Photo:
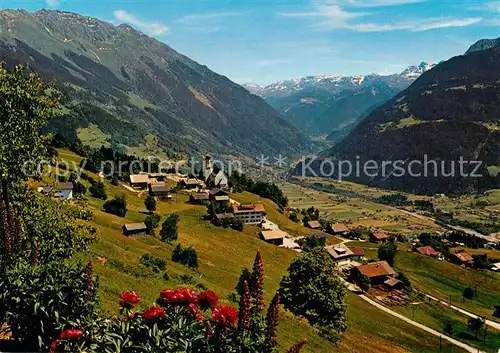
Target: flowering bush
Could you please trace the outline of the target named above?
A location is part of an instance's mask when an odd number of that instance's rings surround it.
[[[72,219],[53,203],[28,192],[24,195],[26,203],[18,208],[8,207],[3,201],[1,205],[0,250],[0,320],[3,325],[2,330],[6,333],[26,351],[47,350],[50,344],[67,326],[68,322],[84,319],[88,320],[97,318],[98,299],[97,294],[97,282],[93,276],[91,262],[86,266],[66,260],[76,252],[85,248],[88,241],[82,237]]]
[[[122,317],[89,322],[79,322],[80,327],[62,332],[60,337],[51,346],[52,352],[158,352],[221,353],[275,353],[279,313],[279,295],[276,294],[267,311],[266,317],[262,312],[262,260],[259,253],[254,267],[258,280],[251,284],[259,294],[257,298],[250,296],[249,283],[245,280],[239,310],[230,306],[218,304],[218,298],[215,292],[208,290],[197,293],[188,288],[166,289],[160,292],[155,305],[143,311],[135,311],[133,306],[140,302],[140,297],[134,292],[129,291],[121,293],[119,301]],[[306,341],[301,341],[289,351],[298,353]]]

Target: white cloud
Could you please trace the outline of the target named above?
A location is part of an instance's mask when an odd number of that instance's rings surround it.
[[[335,1],[331,1],[342,5],[347,7],[351,6],[352,7],[377,7],[392,6],[396,6],[417,3],[424,2],[427,0],[339,0]]]
[[[176,22],[186,25],[198,25],[202,22],[219,20],[220,19],[227,17],[237,16],[241,14],[237,12],[211,12],[213,13],[196,14],[192,14],[181,17]]]
[[[144,21],[132,14],[120,9],[121,10],[115,10],[113,13],[116,20],[127,23],[138,28],[139,29],[144,32],[151,35],[166,35],[168,31],[168,27],[161,23],[157,22]]]
[[[346,6],[362,7],[393,6],[419,2],[418,0],[373,0],[369,2],[357,0],[330,0],[321,2],[313,1],[314,11],[307,12],[285,13],[278,13],[278,15],[285,17],[312,19],[319,19],[315,22],[314,27],[325,30],[340,29],[346,29],[359,32],[384,32],[400,30],[413,31],[423,31],[441,28],[458,27],[463,27],[478,23],[482,21],[481,17],[460,18],[444,17],[438,18],[416,19],[407,21],[383,23],[371,22],[362,22],[361,20],[371,15],[373,13],[346,10]]]
[[[46,0],[46,5],[51,8],[55,8],[59,7],[60,3],[60,1],[58,0]]]
[[[473,11],[479,11],[486,12],[499,13],[500,11],[500,1],[489,1],[484,3],[473,5],[468,7],[468,10]]]
[[[257,66],[262,67],[266,67],[273,66],[281,64],[289,63],[290,62],[289,60],[273,59],[265,59],[267,60],[262,60],[258,62],[257,61]]]
[[[211,33],[219,31],[223,28],[223,20],[229,17],[238,16],[242,14],[242,12],[227,12],[216,12],[197,14],[190,14],[182,17],[176,20],[176,22],[182,25],[185,29],[199,33]]]

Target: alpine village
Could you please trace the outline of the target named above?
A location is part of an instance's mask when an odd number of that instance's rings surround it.
[[[6,2],[0,10],[0,352],[217,353],[373,352],[378,353],[431,352],[500,352],[500,40],[471,35],[475,33],[498,33],[498,2],[440,3],[443,9],[468,5],[468,19],[453,19],[451,12],[441,33],[431,13],[432,1],[347,1],[339,0],[284,2],[203,2],[208,9],[168,20],[169,28],[146,17],[162,19],[160,8],[182,9],[178,2],[138,1],[145,8],[141,18],[122,10],[108,10],[134,3],[92,2],[93,10],[84,1]],[[231,22],[249,52],[253,52],[250,18],[256,27],[265,26],[282,34],[294,22],[314,38],[384,38],[388,49],[396,35],[421,36],[420,44],[394,40],[402,51],[415,44],[430,49],[412,64],[447,53],[433,64],[428,62],[378,73],[361,75],[354,60],[348,74],[310,76],[323,67],[319,56],[302,66],[309,44],[278,64],[270,60],[257,63],[253,78],[231,80],[232,65],[241,65],[241,76],[250,72],[239,59],[241,46],[225,51],[214,41],[212,52],[204,52],[207,39],[227,35],[223,27]],[[182,50],[212,64],[216,58],[233,57],[226,77],[170,48],[189,27],[191,31]],[[398,21],[397,8],[428,10],[428,17],[418,23]],[[477,32],[459,32],[462,51],[431,36],[477,26]],[[492,24],[471,13],[485,5],[496,6]],[[292,66],[303,69],[303,78],[288,79],[285,75]],[[272,6],[268,24],[252,16]],[[344,53],[332,55],[330,72],[349,71],[335,68]],[[373,59],[368,49],[360,62]],[[243,83],[260,79],[265,85]]]

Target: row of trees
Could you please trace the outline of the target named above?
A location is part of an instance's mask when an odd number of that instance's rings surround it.
[[[229,176],[229,185],[234,188],[235,192],[247,191],[258,195],[262,197],[270,199],[276,203],[281,209],[285,209],[288,205],[288,198],[284,195],[282,191],[276,184],[267,182],[259,181],[256,182],[244,174],[241,174],[236,171]]]

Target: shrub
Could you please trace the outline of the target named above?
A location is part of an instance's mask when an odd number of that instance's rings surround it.
[[[48,350],[50,344],[71,321],[96,317],[98,304],[97,297],[97,283],[81,264],[71,264],[65,261],[51,262],[46,264],[34,265],[30,262],[22,260],[10,267],[1,275],[0,286],[1,290],[0,299],[1,306],[4,310],[4,319],[11,331],[13,339],[21,341],[26,351]]]
[[[296,223],[298,223],[300,220],[297,214],[298,213],[293,212],[291,214],[290,212],[289,219],[292,221]]]
[[[170,214],[162,224],[162,228],[160,232],[161,240],[165,242],[169,242],[169,243],[174,241],[177,240],[178,236],[178,228],[179,216],[175,214]]]
[[[204,291],[198,294],[189,288],[166,289],[160,292],[155,304],[143,311],[134,312],[134,306],[141,300],[135,292],[123,292],[119,299],[122,317],[114,320],[105,319],[81,321],[71,329],[62,332],[59,338],[52,345],[53,351],[132,352],[171,352],[204,353],[248,352],[269,353],[277,352],[277,336],[279,313],[279,297],[276,293],[264,317],[263,310],[257,310],[249,293],[247,282],[244,293],[240,300],[239,310],[230,306],[219,305],[217,295],[211,291]],[[299,352],[306,342],[302,340],[288,352]],[[262,282],[260,286],[255,292],[262,291]]]
[[[117,176],[113,176],[110,182],[111,184],[115,186],[119,186],[119,180]]]
[[[401,281],[403,285],[403,289],[409,292],[412,290],[411,282],[410,281],[408,277],[402,272],[398,272],[398,276],[397,279]]]
[[[169,281],[170,279],[170,277],[168,273],[166,272],[164,272],[163,276],[162,276],[165,281]]]
[[[191,247],[186,248],[182,248],[181,244],[178,244],[174,250],[173,249],[172,257],[172,261],[185,265],[192,268],[198,268],[198,261],[197,254],[195,249]]]
[[[94,181],[91,185],[89,189],[90,195],[96,198],[97,198],[105,200],[107,199],[107,193],[106,195],[105,185],[100,181]]]
[[[124,195],[120,195],[104,203],[103,208],[105,212],[116,215],[121,217],[125,217],[127,212],[127,204],[126,199]]]
[[[140,258],[140,263],[153,270],[153,272],[158,273],[161,271],[166,269],[166,265],[167,265],[166,261],[160,258],[154,256],[150,254],[145,254]]]

